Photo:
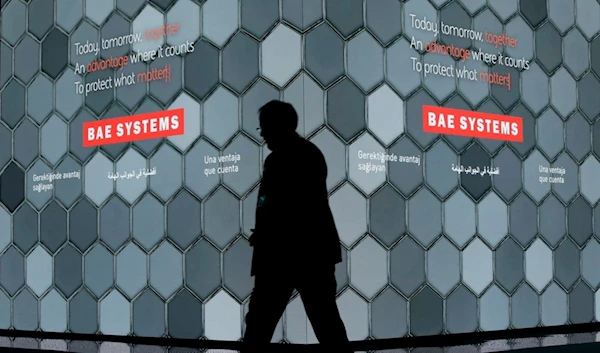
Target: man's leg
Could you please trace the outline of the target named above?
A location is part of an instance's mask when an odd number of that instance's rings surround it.
[[[260,274],[255,277],[255,284],[254,289],[251,295],[246,320],[246,328],[243,341],[245,347],[244,353],[257,352],[264,352],[261,350],[255,350],[257,346],[260,347],[271,342],[274,332],[281,317],[286,308],[294,288],[290,282],[278,276],[272,276],[268,274]]]
[[[337,286],[335,276],[335,265],[329,268],[319,269],[303,275],[297,289],[303,302],[308,317],[312,326],[317,339],[323,346],[336,347],[334,351],[342,353],[351,352],[345,326],[341,318],[336,301],[336,294]]]

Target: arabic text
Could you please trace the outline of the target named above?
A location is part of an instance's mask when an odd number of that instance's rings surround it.
[[[118,172],[108,172],[108,178],[112,180],[129,180],[136,179],[147,178],[151,176],[156,175],[157,172],[156,167],[150,169],[142,168],[138,170],[134,170]]]
[[[498,167],[485,166],[483,167],[475,166],[477,167],[458,165],[452,164],[452,171],[457,172],[460,176],[460,174],[469,175],[478,175],[482,177],[488,175],[500,175],[500,168]]]

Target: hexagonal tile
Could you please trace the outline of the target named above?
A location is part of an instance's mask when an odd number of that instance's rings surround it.
[[[390,154],[394,154],[400,156],[411,156],[411,159],[417,161],[416,165],[413,163],[393,163],[388,166],[388,173],[390,182],[405,196],[412,194],[423,182],[424,179],[423,174],[422,153],[418,146],[409,138],[405,136],[396,141],[388,150]]]
[[[572,177],[579,174],[578,166],[567,152],[561,154],[552,165],[553,168],[563,168],[565,173],[563,176],[564,183],[558,183],[552,184],[552,188],[555,194],[566,204],[570,202],[580,190],[579,189],[579,184],[580,178]],[[561,174],[554,174],[555,178]]]
[[[142,175],[141,171],[147,169],[147,159],[134,149],[130,149],[120,157],[116,164],[116,171],[121,173],[126,172],[130,174],[134,174],[135,178],[131,178],[118,179],[116,182],[116,191],[128,202],[132,204],[147,190],[147,182],[146,178],[140,179]]]
[[[219,1],[217,0],[207,0],[203,7],[202,16],[202,23],[203,35],[205,36],[219,47],[222,47],[230,37],[238,28],[238,22],[239,14],[238,1],[234,0]]]
[[[489,7],[496,13],[499,18],[505,21],[518,11],[518,0],[509,0],[509,1],[498,3],[488,3]]]
[[[460,164],[468,168],[470,167],[475,168],[478,170],[485,170],[486,167],[491,167],[491,159],[485,150],[481,146],[479,143],[475,142],[460,154]],[[465,174],[460,176],[460,182],[462,187],[467,193],[471,197],[476,201],[480,200],[491,188],[492,184],[492,180],[491,177],[487,177],[480,175],[469,175]]]
[[[575,23],[575,2],[566,2],[559,0],[549,0],[547,5],[548,7],[548,17],[551,22],[558,28],[561,34],[566,33]]]
[[[4,14],[1,28],[2,36],[10,45],[14,46],[25,32],[27,20],[27,5],[18,1],[10,1],[2,10],[3,14]]]
[[[115,283],[114,274],[114,255],[101,244],[97,244],[84,256],[84,283],[96,298],[101,298],[112,288]]]
[[[100,238],[113,252],[117,252],[130,238],[130,208],[123,200],[113,195],[102,207],[100,211],[100,223],[99,227],[100,233]]]
[[[504,201],[494,192],[491,192],[482,199],[477,205],[477,227],[479,234],[493,250],[508,233],[508,207]]]
[[[386,49],[386,78],[390,85],[400,93],[404,98],[408,97],[411,93],[419,87],[421,83],[421,74],[412,69],[412,57],[421,58],[420,54],[415,49],[411,47],[410,42],[401,36],[397,41]]]
[[[524,253],[522,248],[510,237],[500,245],[495,251],[494,264],[494,275],[496,281],[503,289],[509,293],[513,293],[521,282],[525,279],[524,258]]]
[[[252,292],[254,284],[254,278],[249,276],[252,263],[252,249],[248,241],[243,238],[239,238],[225,251],[223,258],[223,284],[228,289],[241,301],[245,301],[249,297]]]
[[[39,59],[40,53],[40,46],[38,42],[27,34],[14,49],[14,75],[24,83],[28,84],[39,71],[40,65]]]
[[[67,303],[63,297],[54,288],[40,301],[40,329],[41,329],[47,332],[65,332],[67,329]]]
[[[205,320],[205,335],[208,339],[215,340],[227,340],[234,341],[241,338],[241,325],[242,327],[240,305],[225,291],[221,290],[206,303],[204,308]]]
[[[457,187],[459,180],[457,173],[452,171],[451,165],[458,164],[458,159],[455,153],[444,140],[439,140],[426,152],[425,159],[425,170],[437,170],[437,173],[426,173],[425,178],[427,183],[438,196],[442,199],[446,197]]]
[[[444,211],[443,217],[444,223],[444,232],[457,247],[463,248],[466,244],[476,233],[476,213],[475,204],[462,190],[458,190],[443,203]]]
[[[442,237],[427,251],[427,282],[433,286],[442,296],[447,296],[460,280],[460,256],[459,252],[446,237]]]
[[[307,74],[303,72],[290,83],[283,93],[283,100],[293,105],[297,112],[299,120],[299,123],[296,131],[303,137],[309,136],[325,124],[325,96],[323,91],[319,85]]]
[[[101,28],[100,33],[100,38],[105,39],[112,38],[116,38],[130,34],[130,22],[121,15],[120,13],[114,12],[108,18]],[[120,57],[128,55],[131,51],[131,44],[123,44],[125,45],[116,46],[116,45],[106,49],[102,48],[99,54],[101,59],[107,59],[113,57]]]
[[[568,231],[570,235],[580,247],[584,246],[593,233],[592,222],[592,208],[583,196],[578,196],[568,207],[568,219],[567,221],[569,225]]]
[[[342,137],[346,143],[357,136],[366,127],[365,114],[365,97],[358,87],[353,84],[350,80],[346,78],[339,82],[333,87],[328,90],[327,95],[327,124]]]
[[[481,295],[488,286],[493,280],[493,266],[494,268],[492,251],[478,238],[474,238],[476,239],[468,245],[462,253],[462,278],[465,284],[477,295]]]
[[[183,339],[196,339],[200,337],[202,333],[202,303],[197,299],[188,291],[185,290],[178,293],[168,304],[167,312],[168,332],[171,337]]]
[[[563,289],[562,289],[555,283],[551,283],[549,287],[545,290],[540,299],[541,310],[541,323],[545,326],[563,325],[566,323],[568,314],[567,301],[567,296]]]
[[[585,246],[581,253],[581,270],[582,278],[593,288],[598,288],[600,285],[600,273],[596,270],[600,265],[600,244],[595,238],[589,242]]]
[[[283,24],[279,24],[265,39],[261,45],[261,73],[280,87],[284,87],[296,74],[301,68],[302,46],[300,34]],[[254,8],[257,6],[246,6],[250,8]]]
[[[509,142],[509,144],[517,153],[522,158],[524,158],[533,151],[536,146],[536,134],[535,132],[536,118],[531,112],[523,103],[519,103],[510,113],[510,115],[520,117],[522,118],[523,126],[523,141],[519,143],[517,142]]]
[[[588,40],[592,40],[600,30],[600,4],[592,0],[576,0],[575,6],[576,16],[577,25],[582,32]]]
[[[52,278],[53,273],[52,268],[52,258],[41,246],[37,246],[26,258],[26,285],[39,297],[41,297],[47,289],[51,287],[53,281]]]
[[[446,305],[445,309],[446,313],[446,325],[448,332],[453,334],[458,333],[464,333],[477,331],[478,325],[478,305],[476,296],[464,286],[460,286],[452,293],[451,293],[446,301]]]
[[[25,183],[27,186],[25,193],[27,199],[37,210],[41,210],[50,200],[52,197],[52,189],[48,189],[56,182],[51,182],[42,179],[49,179],[45,176],[51,174],[52,170],[42,159],[38,159],[31,167],[26,174],[26,179]]]
[[[14,296],[25,284],[25,260],[22,254],[14,246],[10,246],[2,255],[0,258],[0,268],[6,269],[10,269],[10,271],[2,271],[0,274],[0,284],[5,291],[11,296]],[[41,283],[45,287],[46,285],[45,281]]]
[[[535,63],[531,64],[529,69],[522,73],[521,78],[521,84],[522,100],[535,115],[539,114],[550,102],[549,80],[546,74],[538,64]]]
[[[61,249],[55,256],[54,259],[53,275],[55,287],[67,298],[71,297],[82,284],[83,273],[82,264],[82,256],[74,247],[69,244]]]
[[[391,247],[406,231],[406,201],[391,185],[387,184],[369,199],[369,231],[380,241],[386,246]],[[388,216],[392,210],[393,217]]]
[[[575,159],[580,164],[591,150],[591,127],[587,120],[583,116],[582,114],[577,113],[570,117],[565,126],[565,130],[566,148]]]
[[[0,307],[3,313],[5,313],[1,322],[0,323],[2,328],[9,329],[12,325],[12,320],[9,313],[12,313],[12,306],[11,299],[3,292],[1,293],[0,294]],[[10,345],[11,344],[9,340],[8,345]]]
[[[580,167],[581,192],[585,198],[589,201],[590,204],[596,204],[600,198],[600,189],[594,179],[600,172],[600,162],[591,154]]]
[[[41,130],[41,154],[51,165],[56,165],[63,156],[68,150],[67,143],[68,143],[67,126],[65,122],[57,116],[53,114],[45,123]]]
[[[165,323],[166,321],[165,308],[165,304],[152,290],[147,290],[142,295],[137,298],[133,304],[133,334],[140,336],[153,337],[160,337],[164,335],[166,331]]]
[[[0,57],[1,61],[0,64],[0,87],[3,87],[8,80],[12,77],[13,73],[13,50],[7,45],[3,41],[0,44]]]
[[[594,297],[595,305],[595,315],[597,321],[599,317],[600,319],[600,291],[596,291],[596,293]]]
[[[144,288],[147,284],[147,255],[137,246],[133,243],[130,243],[116,255],[116,284],[130,300],[137,296]]]
[[[532,288],[527,285],[522,285],[511,298],[511,316],[512,326],[516,328],[525,328],[536,327],[539,323],[539,296]]]
[[[144,29],[151,28],[159,28],[163,23],[164,25],[165,18],[164,14],[154,7],[147,3],[142,10],[135,17],[132,22],[132,33],[143,33]],[[138,51],[143,52],[153,50],[158,46],[165,44],[165,36],[151,41],[141,41],[132,44],[132,50],[136,52]]]
[[[322,152],[325,158],[328,167],[327,184],[328,191],[330,191],[346,179],[346,146],[327,128],[320,131],[309,140],[316,145]]]
[[[421,149],[426,150],[432,142],[437,139],[438,135],[424,132],[422,128],[422,107],[425,105],[431,105],[436,106],[438,104],[433,97],[428,94],[426,90],[420,90],[409,98],[405,103],[406,110],[405,114],[406,118],[405,127],[406,131],[419,146]]]
[[[384,84],[368,96],[367,103],[367,118],[369,130],[373,132],[376,137],[381,140],[384,144],[389,146],[392,142],[404,132],[404,102],[388,85]]]
[[[567,238],[554,250],[554,269],[556,281],[569,291],[572,288],[580,277],[580,253],[578,248],[571,240]]]
[[[583,282],[579,282],[569,294],[569,322],[573,324],[581,324],[591,322],[594,318],[593,310],[594,304],[594,294],[590,288]]]
[[[257,129],[259,126],[259,122],[258,111],[261,106],[272,100],[280,99],[280,92],[275,87],[260,78],[244,95],[242,98],[242,129],[256,141],[263,141],[262,137]]]
[[[522,15],[527,21],[530,25],[530,26],[534,28],[541,24],[547,17],[547,5],[545,0],[524,1],[522,0],[520,2],[520,11]]]
[[[387,284],[388,278],[388,263],[385,249],[371,237],[367,237],[360,242],[356,247],[351,250],[350,255],[350,280],[352,285],[365,296],[370,299],[374,298],[377,293]]]
[[[2,105],[0,112],[3,115],[2,119],[12,130],[22,120],[25,115],[25,96],[26,92],[24,87],[16,80],[13,79],[5,86],[0,96],[1,101],[9,101],[15,103],[8,105],[6,104]]]
[[[199,103],[192,97],[185,93],[181,93],[170,106],[169,109],[183,108],[185,113],[185,133],[181,135],[167,137],[169,141],[182,151],[185,151],[199,138],[202,124],[201,108]]]
[[[154,197],[150,194],[145,194],[139,202],[133,207],[132,222],[132,237],[141,245],[143,249],[149,252],[165,235],[164,206]]]
[[[12,133],[5,125],[1,124],[0,125],[0,169],[3,169],[6,164],[12,159]]]
[[[534,56],[534,36],[531,27],[526,23],[522,17],[518,16],[512,19],[506,24],[505,33],[509,36],[518,40],[519,45],[514,47],[506,45],[505,50],[508,55],[517,58],[524,58],[528,60],[532,59]],[[540,9],[538,9],[538,14],[540,13]]]
[[[100,331],[106,335],[127,335],[130,333],[131,319],[130,313],[131,309],[131,303],[117,290],[112,290],[106,297],[101,300],[99,304],[100,318]]]
[[[348,332],[348,338],[351,340],[362,340],[366,339],[369,333],[368,322],[368,305],[364,300],[364,299],[351,290],[348,290],[341,295],[337,300],[337,304],[340,309],[340,313]]]
[[[222,82],[232,88],[236,93],[240,94],[244,92],[259,75],[259,46],[257,42],[249,36],[241,32],[233,37],[222,51]]]
[[[14,245],[25,254],[29,252],[36,244],[39,232],[38,221],[38,215],[36,211],[27,204],[25,203],[13,214],[13,228],[12,232]]]
[[[13,328],[19,330],[27,330],[32,331],[38,329],[39,315],[37,308],[38,303],[33,294],[27,289],[25,289],[18,294],[13,300]]]
[[[542,240],[538,238],[532,244],[525,252],[525,274],[527,280],[540,294],[544,289],[553,278],[553,265],[552,252]]]
[[[423,82],[424,86],[433,96],[438,102],[441,102],[448,98],[451,94],[455,92],[457,88],[457,79],[439,75],[433,75],[429,74],[424,76]],[[435,65],[439,63],[441,65],[449,68],[449,70],[454,71],[456,66],[454,59],[451,57],[446,55],[442,56],[432,53],[428,53],[424,55],[423,60],[424,64]]]
[[[174,5],[170,8],[166,16],[166,23],[176,23],[181,26],[179,31],[174,35],[167,35],[167,43],[176,46],[190,42],[195,42],[200,37],[202,28],[201,17],[201,9],[199,5],[190,0],[173,2]]]
[[[27,111],[29,116],[39,124],[40,124],[45,120],[52,110],[53,103],[52,100],[52,96],[49,92],[54,92],[54,87],[51,81],[44,75],[39,74],[27,88],[27,94],[30,98],[27,102]]]
[[[109,15],[115,8],[115,4],[110,4],[103,2],[100,0],[93,0],[86,2],[85,13],[86,17],[93,21],[96,25],[100,25],[106,20]]]
[[[218,246],[223,250],[240,231],[239,200],[224,188],[220,188],[207,200],[204,209],[204,234],[212,240]]]
[[[344,74],[344,41],[339,36],[326,22],[316,27],[306,34],[304,44],[305,66],[306,70],[311,73],[320,84],[327,87]]]
[[[39,130],[35,124],[28,119],[24,119],[21,123],[15,130],[13,133],[13,158],[25,168],[28,168],[34,161],[39,154]]]
[[[5,248],[10,244],[11,240],[11,230],[13,226],[11,216],[4,208],[0,207],[0,251],[4,251]]]
[[[402,13],[401,4],[393,0],[383,0],[385,1],[371,2],[365,2],[365,12],[366,26],[384,46],[388,44],[402,32]]]
[[[352,0],[350,1],[325,3],[325,8],[326,18],[344,37],[348,37],[358,30],[363,24],[363,4],[361,0]]]
[[[24,172],[14,163],[10,163],[4,170],[0,177],[0,202],[6,207],[9,212],[13,212],[25,199],[25,182],[24,178],[25,178]]]
[[[150,273],[149,284],[164,298],[170,298],[179,288],[183,286],[183,255],[173,245],[168,242],[164,242],[150,255],[149,266]]]
[[[510,309],[508,296],[500,289],[493,284],[480,299],[480,311],[479,315],[480,323],[480,328],[485,331],[493,331],[507,329],[510,324]]]
[[[426,248],[430,246],[442,231],[442,208],[439,200],[428,188],[423,188],[410,198],[407,205],[408,209],[408,227],[410,234],[414,236],[419,243]],[[426,214],[421,211],[425,209],[429,210]]]
[[[472,107],[479,105],[482,101],[488,97],[490,92],[490,86],[482,81],[462,80],[458,80],[457,86],[459,90]],[[464,67],[469,70],[475,70],[478,72],[489,72],[489,69],[483,61],[469,60],[464,63]],[[463,66],[462,62],[460,66]]]
[[[540,203],[550,191],[551,187],[550,183],[546,181],[540,181],[540,177],[550,176],[541,170],[542,168],[550,166],[548,162],[545,158],[539,151],[535,150],[524,162],[523,171],[523,184],[524,188],[533,199],[535,202]]]
[[[220,254],[217,249],[210,244],[206,240],[202,239],[191,248],[185,255],[185,274],[186,272],[185,282],[186,286],[191,289],[194,293],[202,299],[206,299],[211,294],[221,285],[220,260]]]
[[[246,30],[255,37],[259,39],[262,39],[276,23],[279,19],[279,4],[277,0],[267,0],[259,2],[255,2],[246,0],[242,0],[240,4],[241,6],[241,27]]]
[[[410,312],[410,330],[411,334],[416,336],[435,335],[441,334],[443,327],[443,318],[444,314],[443,305],[443,300],[430,287],[426,286],[415,297],[411,299]]]
[[[350,169],[348,175],[350,180],[355,183],[358,188],[368,195],[371,194],[386,181],[386,177],[385,173],[388,163],[395,163],[385,161],[385,148],[378,143],[370,134],[366,133],[353,142],[349,147],[349,161]]]
[[[590,90],[600,89],[600,83],[596,77],[593,74],[589,73],[578,82],[578,89],[579,105],[580,109],[588,120],[588,121],[593,122],[598,115],[600,115],[600,102],[593,98]]]
[[[185,186],[200,198],[204,198],[220,184],[219,175],[206,172],[207,168],[205,164],[197,162],[204,160],[205,156],[218,156],[219,152],[215,147],[208,142],[202,139],[191,148],[185,155]]]
[[[295,2],[282,2],[282,19],[288,23],[301,31],[305,30],[323,18],[323,0],[308,0],[301,3]]]
[[[223,147],[239,129],[239,100],[235,95],[223,86],[219,86],[210,96],[204,104],[203,125],[204,134],[219,147]]]
[[[424,42],[431,42],[437,37],[431,32],[424,31],[413,26],[413,17],[416,13],[415,19],[422,19],[424,18],[435,23],[439,22],[438,14],[434,6],[428,2],[423,2],[416,0],[409,0],[404,3],[404,12],[403,16],[404,34],[409,38],[413,38],[418,41]]]
[[[167,205],[167,233],[170,239],[174,241],[180,249],[187,249],[202,233],[201,217],[202,215],[200,202],[187,191],[182,191]],[[158,234],[155,236],[158,238]]]
[[[202,100],[208,95],[219,82],[219,50],[207,41],[201,40],[196,43],[194,52],[187,54],[184,59],[184,64],[185,68],[184,75],[184,87],[195,96]]]
[[[347,71],[349,76],[366,92],[372,89],[384,79],[384,53],[383,49],[376,39],[370,35],[368,31],[363,31],[351,39],[347,44],[347,66]]]
[[[445,6],[440,11],[440,21],[451,26],[455,26],[459,28],[472,28],[472,16],[457,2],[453,2]],[[454,36],[441,33],[439,38],[444,44],[467,48],[471,46],[471,40],[468,38],[461,38],[457,36]]]
[[[39,237],[41,245],[42,243],[53,255],[67,240],[67,212],[55,202],[51,202],[40,214],[40,232]]]
[[[183,74],[179,74],[183,69],[183,59],[179,56],[172,56],[158,61],[154,61],[148,65],[148,70],[155,70],[153,69],[162,70],[167,65],[171,66],[171,71],[175,73],[171,78],[169,82],[165,82],[164,80],[154,80],[149,83],[149,92],[151,96],[155,98],[163,105],[168,105],[177,95],[183,86]]]
[[[548,73],[552,73],[561,65],[563,60],[562,45],[562,36],[558,29],[553,25],[551,21],[548,21],[541,25],[535,32],[535,40],[536,58],[542,68]]]
[[[520,99],[520,95],[517,90],[507,90],[506,87],[498,85],[491,85],[490,89],[492,96],[498,103],[502,109],[506,111],[511,109]],[[495,65],[490,70],[492,74],[497,73],[504,76],[510,75],[512,82],[519,82],[521,74],[520,71],[510,67]]]
[[[43,71],[53,79],[57,79],[59,76],[67,66],[69,60],[68,55],[68,45],[69,45],[67,36],[57,28],[53,28],[42,42],[41,53],[41,67]],[[71,83],[71,91],[73,87]]]
[[[87,199],[83,199],[69,211],[69,223],[68,227],[69,233],[69,239],[83,254],[96,241],[98,236],[97,232],[98,226],[98,222],[97,217],[98,211]]]
[[[521,193],[510,205],[509,212],[509,218],[511,234],[523,248],[527,247],[536,236],[538,232],[537,225],[537,206],[525,193]]]
[[[538,146],[541,152],[545,155],[548,160],[554,160],[559,153],[564,149],[564,126],[560,117],[551,109],[547,109],[537,120],[537,134]]]
[[[575,28],[563,37],[563,42],[564,64],[570,71],[575,78],[580,78],[589,67],[590,64],[588,56],[575,55],[579,52],[589,52],[589,45],[583,34],[576,28]]]
[[[246,194],[260,179],[260,170],[261,166],[260,151],[258,146],[244,135],[238,135],[223,151],[221,156],[240,155],[240,160],[234,163],[238,168],[237,172],[231,172],[222,174],[223,183],[227,186],[240,197]],[[224,167],[232,166],[232,163],[224,163]]]
[[[159,149],[150,160],[150,168],[156,168],[156,175],[151,176],[149,182],[150,189],[154,191],[161,200],[166,202],[171,199],[182,186],[183,174],[182,176],[181,166],[183,161],[181,155],[172,147],[166,144],[159,148]]]
[[[407,301],[392,288],[388,287],[379,295],[373,301],[371,305],[371,332],[374,338],[379,339],[395,338],[405,336],[408,330],[407,319]]]
[[[332,194],[329,199],[330,204],[335,221],[336,226],[340,235],[341,241],[348,247],[352,246],[361,236],[367,232],[367,204],[363,195],[359,192],[350,184],[346,183]],[[347,205],[353,205],[353,207],[347,207]]]
[[[566,213],[566,207],[552,194],[545,199],[538,209],[539,225],[539,235],[553,248],[557,245],[562,238],[567,234]]]

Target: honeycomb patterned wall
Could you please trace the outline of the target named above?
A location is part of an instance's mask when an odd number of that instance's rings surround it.
[[[1,54],[0,191],[0,328],[120,335],[238,340],[243,332],[243,314],[254,283],[248,272],[252,252],[248,242],[265,151],[257,131],[257,107],[277,97],[293,103],[302,117],[299,132],[321,148],[328,161],[330,200],[344,247],[344,262],[338,266],[339,303],[351,340],[582,323],[600,319],[600,161],[600,38],[600,3],[596,0],[301,0],[54,0],[2,0]],[[410,38],[424,35],[408,26],[411,12],[458,26],[509,34],[520,41],[508,54],[533,60],[529,71],[509,70],[515,82],[512,90],[433,76],[423,78],[412,70]],[[74,43],[116,37],[167,23],[180,23],[182,32],[166,41],[174,45],[195,40],[195,52],[147,64],[150,68],[169,63],[173,69],[172,81],[140,84],[83,96],[74,93],[75,65],[94,58],[74,55]],[[421,107],[425,104],[520,116],[525,123],[524,143],[514,143],[427,134],[421,128]],[[94,120],[181,107],[187,112],[185,135],[92,148],[82,148],[82,123]],[[316,341],[299,298],[292,298],[273,340],[303,343]],[[421,164],[390,164],[387,173],[365,174],[356,169],[358,150],[387,152],[422,157]],[[203,156],[240,152],[239,173],[204,176]],[[34,192],[33,174],[81,170],[81,179],[57,180],[52,191]],[[157,174],[143,183],[106,178],[107,171],[156,167]],[[459,175],[450,169],[449,164],[500,166],[501,174],[487,178]],[[540,163],[566,168],[565,184],[540,184],[537,175]],[[124,55],[149,45],[144,42],[100,52],[102,57]],[[470,48],[471,41],[441,36],[444,42]],[[91,72],[84,79],[95,80],[113,72]],[[130,64],[126,72],[147,69],[146,64]]]

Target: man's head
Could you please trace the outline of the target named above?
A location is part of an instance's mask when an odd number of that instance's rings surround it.
[[[260,132],[266,143],[268,148],[273,151],[293,140],[297,136],[296,131],[298,124],[298,116],[296,111],[291,104],[277,100],[273,100],[263,105],[259,110],[259,116]]]

